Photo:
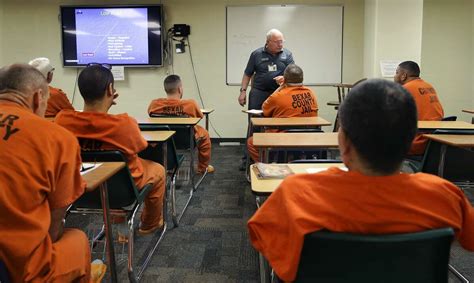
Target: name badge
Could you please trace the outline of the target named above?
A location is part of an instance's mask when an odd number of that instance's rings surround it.
[[[270,65],[268,65],[268,71],[271,72],[277,71],[277,65],[273,63]]]

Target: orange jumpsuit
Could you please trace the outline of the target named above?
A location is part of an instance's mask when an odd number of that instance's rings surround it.
[[[295,280],[305,234],[322,229],[337,232],[345,232],[359,234],[382,234],[415,232],[444,227],[452,227],[461,245],[468,250],[474,251],[474,209],[461,190],[449,182],[436,176],[422,173],[414,174],[401,174],[379,177],[366,176],[354,171],[346,172],[334,167],[317,174],[299,174],[287,177],[258,210],[248,223],[250,238],[253,246],[266,257],[280,278],[286,281]]]
[[[148,108],[148,114],[157,114],[175,116],[185,116],[203,118],[203,115],[198,106],[194,100],[160,98],[152,101]],[[197,142],[198,152],[198,172],[204,172],[209,164],[211,156],[211,143],[209,133],[205,129],[198,125],[194,126],[195,138]]]
[[[416,106],[417,106],[418,120],[439,121],[444,117],[444,112],[442,106],[439,101],[436,91],[431,84],[426,82],[420,78],[413,80],[406,83],[402,86],[410,92],[415,100]],[[413,142],[410,150],[408,154],[411,155],[419,155],[423,154],[428,140],[420,135],[422,134],[417,134]]]
[[[105,113],[91,112],[80,112],[69,110],[63,110],[55,117],[55,122],[72,132],[79,139],[82,149],[120,150],[126,157],[129,170],[139,190],[146,184],[153,183],[154,186],[146,198],[141,218],[142,223],[141,228],[146,229],[157,227],[162,216],[163,202],[165,187],[165,174],[163,166],[157,163],[139,158],[137,154],[148,146],[147,142],[142,136],[136,120],[126,114],[122,114],[114,115]]]
[[[48,100],[47,104],[47,108],[45,114],[46,117],[52,117],[56,116],[58,112],[64,109],[68,109],[73,110],[75,109],[69,101],[66,94],[60,89],[49,86],[50,97]]]
[[[275,92],[266,99],[262,106],[263,116],[268,117],[279,117],[283,118],[294,117],[313,117],[318,115],[318,106],[316,97],[312,90],[304,86],[287,86]],[[247,141],[247,147],[249,154],[254,161],[258,161],[259,154],[257,149],[253,145],[253,137],[249,137]]]
[[[80,150],[77,140],[72,134],[60,127],[36,115],[30,110],[16,103],[0,100],[0,159],[2,163],[0,170],[0,258],[5,264],[13,282],[70,282],[74,280],[81,282],[88,282],[90,275],[90,253],[87,236],[81,231],[76,229],[66,229],[56,242],[52,242],[49,232],[52,210],[67,207],[85,192],[85,183],[79,173],[81,165]]]

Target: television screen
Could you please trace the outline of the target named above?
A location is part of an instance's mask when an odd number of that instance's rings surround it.
[[[162,5],[135,5],[131,6],[61,6],[62,42],[62,51],[63,63],[64,67],[84,66],[90,63],[107,63],[112,65],[129,66],[161,66],[163,54],[162,25]]]

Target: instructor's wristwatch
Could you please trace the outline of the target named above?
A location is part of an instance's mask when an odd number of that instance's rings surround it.
[[[245,93],[246,89],[242,88],[240,88],[240,92],[243,92],[244,91]]]

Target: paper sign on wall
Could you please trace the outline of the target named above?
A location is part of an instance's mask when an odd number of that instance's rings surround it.
[[[111,73],[112,71],[113,76],[115,81],[124,81],[125,79],[124,70],[124,66],[112,66]]]
[[[380,65],[382,76],[383,77],[389,77],[393,78],[396,72],[396,69],[401,61],[395,60],[382,60],[380,61]]]

